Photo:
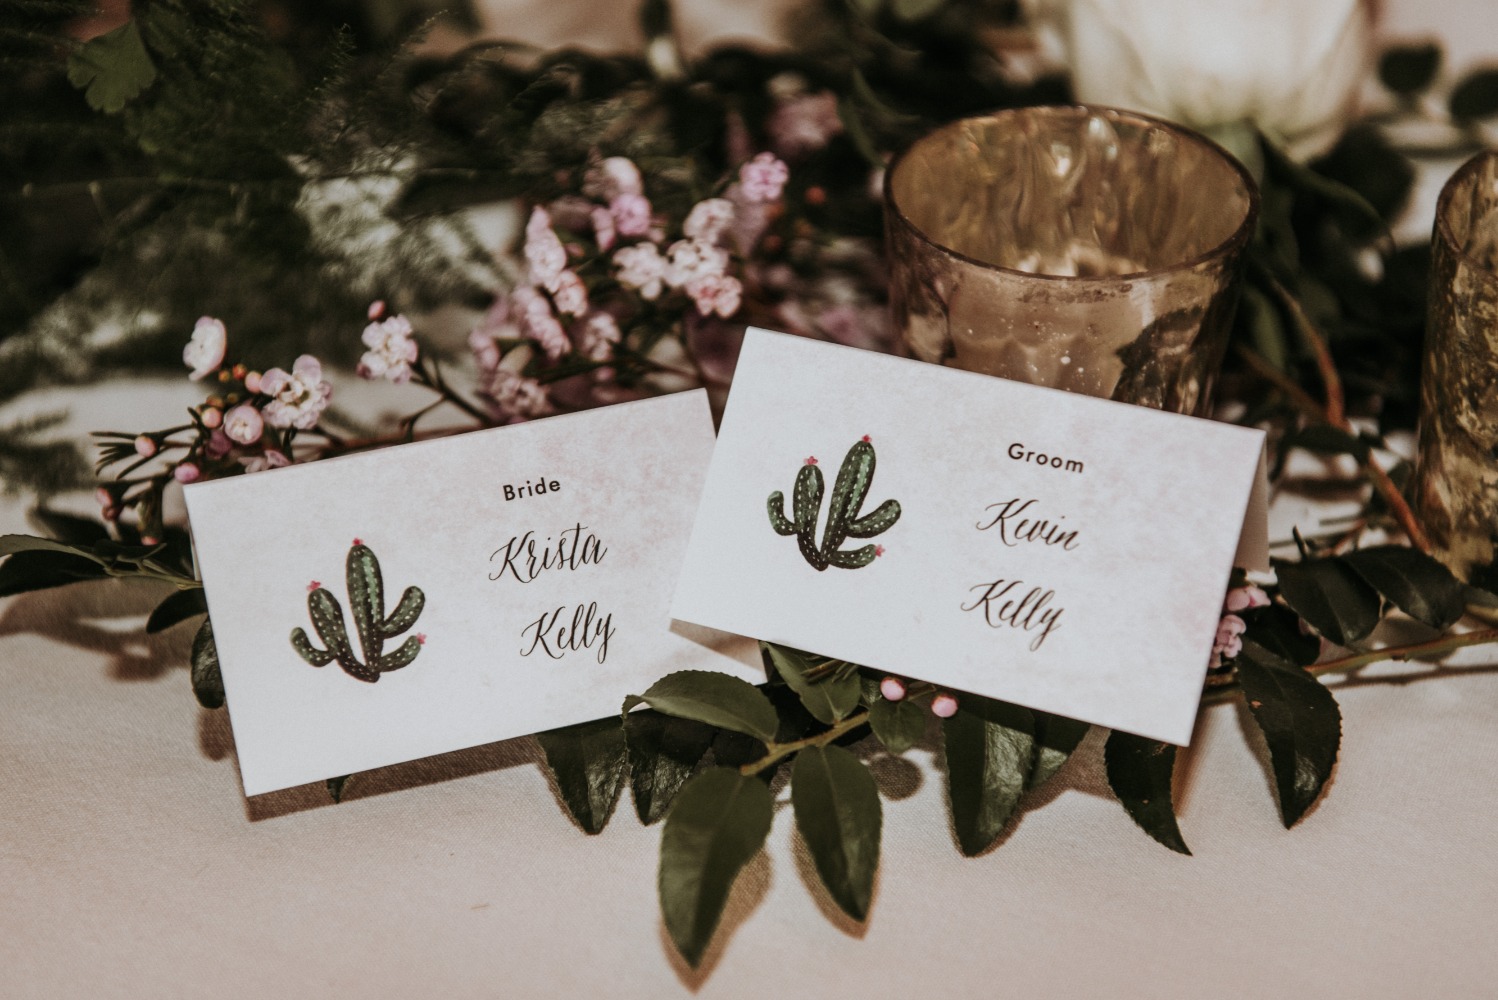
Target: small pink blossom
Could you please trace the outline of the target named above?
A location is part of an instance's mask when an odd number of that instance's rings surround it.
[[[615,319],[611,314],[604,312],[596,312],[591,314],[574,327],[573,338],[580,353],[590,360],[599,362],[609,360],[613,354],[613,346],[621,340],[621,332]]]
[[[661,294],[666,268],[666,261],[653,243],[641,243],[621,248],[615,252],[613,259],[616,269],[616,278],[627,288],[637,289],[644,300],[653,301]]]
[[[413,338],[411,324],[402,314],[389,319],[369,324],[363,332],[361,340],[369,350],[362,355],[356,369],[360,377],[369,380],[387,379],[396,384],[405,384],[412,376],[412,365],[418,358],[418,346]]]
[[[724,198],[710,198],[696,203],[690,211],[683,225],[684,235],[691,239],[714,245],[734,218],[734,207],[732,202]]]
[[[204,316],[197,321],[189,342],[183,350],[182,361],[190,368],[189,379],[198,381],[220,366],[225,356],[227,339],[225,325],[216,318]]]
[[[372,322],[382,319],[386,311],[386,303],[382,300],[376,300],[371,302],[367,310],[367,318]]]
[[[477,365],[481,371],[492,372],[498,365],[501,355],[499,346],[496,340],[484,332],[482,328],[476,327],[469,333],[468,344]]]
[[[313,355],[305,354],[296,358],[291,373],[276,367],[263,374],[260,391],[273,398],[264,407],[264,421],[277,428],[293,427],[304,430],[314,427],[328,404],[332,391],[332,384],[322,379],[322,365]]]
[[[262,454],[258,455],[242,457],[240,461],[247,473],[255,473],[277,468],[285,467],[292,464],[290,460],[283,452],[273,449],[266,449]]]
[[[886,550],[884,546],[880,545],[876,545],[875,550],[875,554],[876,558],[881,557],[885,554]]]
[[[223,433],[232,441],[241,445],[252,445],[261,438],[265,422],[259,409],[247,403],[233,407],[224,416]]]
[[[610,200],[609,211],[618,234],[622,236],[640,236],[646,234],[650,228],[652,207],[648,199],[640,194],[622,193]]]
[[[529,266],[529,279],[533,283],[550,289],[567,264],[567,251],[551,226],[549,212],[537,205],[533,210],[527,225],[524,253]]]
[[[842,132],[844,127],[838,111],[837,97],[833,92],[825,90],[810,94],[802,94],[780,102],[766,124],[772,147],[784,158],[797,159],[825,147],[832,137]]]
[[[550,302],[532,287],[520,287],[511,296],[511,308],[517,313],[520,331],[541,346],[550,360],[556,360],[571,349],[571,345],[562,326],[553,311]]]
[[[202,425],[210,430],[216,429],[221,426],[223,417],[223,411],[216,407],[208,407],[201,411],[200,416]]]
[[[148,435],[143,434],[137,436],[134,441],[134,448],[137,454],[143,458],[151,458],[158,452],[158,446],[155,440]]]
[[[591,167],[585,176],[583,189],[585,194],[608,203],[622,194],[643,194],[643,182],[640,172],[634,163],[626,157],[608,157]]]
[[[320,581],[313,580],[308,583],[306,590],[310,593],[322,587]]]
[[[600,251],[605,252],[612,248],[617,239],[617,234],[612,213],[607,208],[597,207],[591,212],[591,223],[594,231],[595,241]]]
[[[417,633],[415,637],[420,645],[426,645],[427,637],[425,633]]]
[[[200,467],[196,463],[183,461],[173,469],[173,476],[176,482],[184,485],[198,481],[202,475]]]
[[[740,309],[742,298],[742,285],[736,278],[724,275],[712,275],[695,280],[686,286],[686,290],[701,314],[705,316],[715,313],[725,319],[734,315]]]
[[[556,283],[556,287],[552,289],[553,301],[559,313],[576,317],[581,316],[588,311],[589,306],[586,286],[574,271],[566,270],[559,277]]]
[[[203,447],[204,454],[210,459],[216,460],[228,454],[233,448],[233,443],[222,428],[213,430]]]
[[[260,393],[263,379],[262,374],[256,371],[249,371],[244,378],[244,384],[248,392],[253,393]]]
[[[1225,610],[1229,612],[1236,612],[1268,606],[1270,601],[1266,593],[1259,587],[1250,585],[1242,587],[1234,588],[1227,593],[1225,603]]]
[[[906,696],[907,690],[906,685],[900,678],[889,676],[883,679],[880,684],[880,693],[886,701],[896,702],[901,700]]]
[[[503,366],[497,369],[486,390],[486,394],[494,403],[500,416],[509,420],[522,420],[550,413],[551,406],[546,389],[535,379],[522,376]]]
[[[804,460],[804,464],[813,466],[818,464],[818,459],[814,456],[810,456]]]
[[[730,260],[727,251],[698,240],[678,240],[669,248],[667,261],[664,271],[665,282],[672,288],[680,288],[702,279],[724,275]]]
[[[775,201],[780,198],[789,176],[789,167],[772,153],[761,152],[740,168],[739,181],[743,195],[750,202],[766,203]]]
[[[1228,614],[1223,617],[1219,623],[1212,650],[1214,663],[1220,663],[1221,658],[1235,658],[1242,650],[1242,636],[1246,629],[1246,624],[1238,615]]]
[[[931,710],[934,715],[944,719],[953,717],[958,712],[959,704],[956,698],[948,693],[941,693],[934,697],[931,704]]]

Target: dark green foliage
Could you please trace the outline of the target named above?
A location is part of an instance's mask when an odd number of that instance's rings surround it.
[[[191,682],[195,696],[202,706],[209,709],[221,708],[225,701],[225,693],[210,619],[205,619],[194,639],[191,656]]]
[[[891,701],[879,697],[869,708],[869,723],[875,735],[891,754],[902,754],[924,736],[930,715],[927,708],[910,700]]]
[[[1439,71],[1442,59],[1442,49],[1435,42],[1391,47],[1379,56],[1378,75],[1382,83],[1393,92],[1402,96],[1412,96],[1429,88]]]
[[[628,713],[623,725],[629,759],[632,796],[637,814],[641,822],[648,825],[663,817],[671,802],[713,744],[717,729],[702,723],[670,716],[648,709]]]
[[[1345,563],[1335,559],[1310,559],[1297,562],[1275,560],[1274,566],[1281,594],[1293,610],[1330,640],[1344,646],[1366,637],[1378,623],[1380,616],[1380,600],[1377,591]]]
[[[1466,76],[1458,83],[1449,96],[1448,105],[1453,118],[1464,121],[1486,118],[1498,113],[1498,68],[1489,67],[1474,71]]]
[[[1340,745],[1341,725],[1340,711],[1331,693],[1306,670],[1249,641],[1238,659],[1238,676],[1251,713],[1268,743],[1283,821],[1288,828],[1300,819],[1320,794],[1332,771]]]
[[[1115,730],[1110,735],[1105,747],[1105,767],[1110,786],[1135,822],[1156,841],[1176,852],[1187,855],[1191,853],[1182,837],[1176,820],[1172,799],[1171,784],[1177,748],[1170,744],[1151,740]]]
[[[943,722],[948,797],[956,836],[962,852],[970,857],[983,852],[998,838],[1015,809],[1034,765],[1035,717],[1029,709],[968,695],[962,696],[960,711]]]
[[[345,787],[351,775],[345,775],[343,776],[333,777],[326,779],[326,787],[330,796],[336,804],[341,802],[344,792]]]
[[[819,722],[830,725],[846,717],[858,707],[861,693],[856,667],[818,658],[797,650],[763,642],[762,647],[780,677],[795,691],[810,714]]]
[[[678,950],[690,965],[697,967],[720,920],[731,888],[740,871],[761,847],[771,826],[773,805],[770,793],[764,783],[727,768],[717,767],[700,772],[680,791],[667,816],[662,835],[658,890],[666,928]]]
[[[1070,757],[1074,750],[1090,729],[1088,724],[1064,717],[1034,710],[1035,732],[1034,744],[1035,756],[1033,768],[1026,781],[1027,789],[1037,788],[1050,779]]]
[[[621,791],[627,767],[625,732],[617,716],[538,734],[537,738],[545,753],[546,761],[569,812],[586,833],[596,834],[603,830],[611,816]]]
[[[623,713],[642,703],[667,715],[694,720],[747,735],[767,744],[775,740],[778,721],[774,707],[764,695],[747,682],[726,674],[692,670],[673,673],[656,682],[642,695],[630,695],[624,700]]]
[[[176,591],[163,600],[152,612],[146,624],[146,633],[151,634],[159,632],[188,619],[207,612],[206,598],[201,587],[195,587]]]
[[[1342,561],[1400,610],[1431,627],[1443,631],[1455,623],[1465,612],[1465,587],[1444,564],[1414,548],[1400,545],[1384,545],[1354,551],[1341,557]]]
[[[797,827],[807,845],[823,884],[842,910],[857,921],[867,920],[879,858],[882,816],[877,785],[869,770],[851,753],[837,746],[807,748],[797,755],[791,777],[792,801]]]

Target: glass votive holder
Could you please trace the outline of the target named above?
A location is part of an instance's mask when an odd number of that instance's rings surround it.
[[[1258,210],[1258,188],[1237,160],[1213,142],[1187,129],[1140,114],[1098,107],[1048,106],[1008,110],[952,123],[922,138],[895,160],[885,176],[886,230],[894,321],[912,355],[919,359],[1031,383],[1185,413],[1205,414],[1236,309],[1243,252],[1252,234]]]
[[[1498,550],[1498,151],[1486,151],[1469,160],[1448,180],[1439,198],[1434,226],[1426,331],[1423,352],[1415,508],[1437,555],[1457,574],[1468,580],[1493,563]]]

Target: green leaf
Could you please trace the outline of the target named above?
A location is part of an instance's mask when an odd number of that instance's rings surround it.
[[[118,28],[90,40],[76,50],[68,60],[68,80],[74,87],[85,91],[85,98],[93,109],[115,114],[156,80],[157,72],[142,40],[138,25],[132,19]]]
[[[727,674],[708,671],[681,671],[667,675],[655,683],[642,695],[629,695],[624,701],[622,711],[627,713],[636,705],[645,704],[665,714],[694,720],[753,736],[766,744],[774,742],[778,720],[774,707],[760,691],[747,682]]]
[[[877,785],[871,773],[850,751],[831,745],[801,750],[796,757],[791,780],[792,800],[797,826],[808,847],[822,882],[841,909],[859,922],[867,919],[879,857],[882,817]]]
[[[210,619],[205,619],[194,639],[191,655],[191,681],[195,696],[202,706],[209,709],[217,709],[224,705],[225,693]]]
[[[959,711],[943,723],[949,804],[959,845],[964,854],[973,857],[995,842],[1014,810],[1029,778],[1034,756],[1034,715],[1026,708],[963,694]]]
[[[717,730],[703,723],[673,717],[647,709],[629,713],[624,719],[624,730],[630,765],[632,794],[637,815],[642,823],[649,825],[664,816],[669,805],[712,744]]]
[[[1035,711],[1035,744],[1034,763],[1026,784],[1027,789],[1037,788],[1050,779],[1065,762],[1089,730],[1089,724],[1061,716]]]
[[[52,588],[90,579],[104,579],[107,575],[104,568],[95,561],[72,553],[36,550],[20,552],[10,556],[0,565],[0,597]]]
[[[1172,850],[1187,855],[1192,854],[1180,834],[1172,803],[1171,782],[1177,747],[1173,745],[1147,739],[1115,730],[1110,735],[1105,746],[1105,766],[1109,784],[1131,817],[1153,839]]]
[[[869,712],[869,724],[874,733],[889,753],[901,754],[915,744],[924,736],[930,715],[924,707],[909,700],[891,701],[880,697],[871,704]]]
[[[622,789],[627,760],[624,730],[620,719],[612,717],[536,734],[544,751],[547,764],[557,783],[563,802],[572,816],[587,833],[596,834],[604,829],[614,809]]]
[[[1384,545],[1355,551],[1342,556],[1342,560],[1391,603],[1418,621],[1443,631],[1456,622],[1465,612],[1465,585],[1455,577],[1445,565],[1418,550],[1402,545]]]
[[[333,777],[326,779],[326,785],[329,795],[335,803],[340,803],[343,796],[345,786],[351,775],[345,775],[343,776]]]
[[[146,624],[146,633],[153,634],[162,631],[191,617],[208,612],[203,588],[194,588],[176,591],[165,599],[153,610]]]
[[[1279,604],[1272,605],[1243,615],[1248,627],[1244,637],[1244,641],[1253,641],[1292,662],[1302,665],[1313,663],[1320,656],[1321,642],[1317,636],[1308,634],[1302,629],[1300,616]]]
[[[1325,558],[1292,562],[1281,560],[1273,561],[1281,595],[1295,612],[1329,639],[1344,646],[1367,636],[1379,622],[1381,603],[1378,592],[1338,558]]]
[[[1409,96],[1426,90],[1434,80],[1441,64],[1442,52],[1440,46],[1434,43],[1390,47],[1381,55],[1378,65],[1378,76],[1385,87],[1397,94]]]
[[[695,775],[680,792],[667,815],[662,836],[658,889],[666,928],[678,950],[692,967],[697,967],[721,918],[734,879],[763,844],[771,826],[774,800],[765,784],[734,769],[714,767]]]
[[[856,671],[841,676],[833,675],[813,680],[807,677],[813,666],[809,655],[801,651],[769,643],[762,643],[762,648],[780,676],[797,695],[813,717],[828,726],[844,718],[859,706],[860,684]]]
[[[1449,97],[1448,106],[1453,118],[1463,121],[1488,117],[1498,112],[1498,69],[1488,68],[1478,70],[1468,75],[1456,85]]]
[[[1238,674],[1251,714],[1267,740],[1284,823],[1287,828],[1299,820],[1320,794],[1330,776],[1338,754],[1341,732],[1341,713],[1330,691],[1304,669],[1251,642],[1246,642],[1238,661]]]
[[[102,560],[98,559],[89,548],[84,548],[60,541],[36,536],[19,534],[0,535],[0,557],[23,552],[36,551],[45,551],[75,554],[102,564]]]

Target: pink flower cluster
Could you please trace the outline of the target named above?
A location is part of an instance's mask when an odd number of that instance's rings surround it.
[[[1214,640],[1209,667],[1214,668],[1221,666],[1224,660],[1236,658],[1242,652],[1242,637],[1248,625],[1236,612],[1268,606],[1270,602],[1266,593],[1259,587],[1249,585],[1231,589],[1226,596],[1224,604],[1225,615],[1221,618]]]

